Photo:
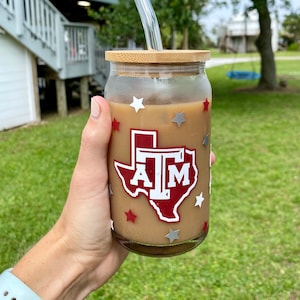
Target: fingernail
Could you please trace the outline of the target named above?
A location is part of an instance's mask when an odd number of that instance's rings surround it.
[[[91,100],[91,116],[93,119],[97,119],[101,116],[100,115],[101,112],[100,105],[95,98],[96,97],[92,97]]]

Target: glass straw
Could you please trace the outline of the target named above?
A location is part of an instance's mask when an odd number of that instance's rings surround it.
[[[140,16],[141,20],[144,30],[147,46],[148,50],[155,50],[162,51],[163,49],[158,21],[150,0],[135,0],[135,3]]]

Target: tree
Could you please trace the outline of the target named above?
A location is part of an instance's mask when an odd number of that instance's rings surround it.
[[[260,54],[261,60],[261,76],[258,84],[258,88],[264,90],[275,90],[278,86],[276,75],[276,67],[274,55],[272,47],[272,39],[271,20],[270,13],[268,5],[275,6],[275,0],[251,0],[253,4],[252,9],[256,9],[258,13],[259,17],[259,21],[260,31],[259,35],[256,41],[256,46]],[[289,0],[283,0],[286,7],[290,6],[289,5]]]
[[[261,76],[258,85],[258,89],[268,90],[272,90],[276,89],[278,85],[276,75],[276,67],[274,55],[272,47],[272,42],[271,19],[270,14],[268,6],[267,0],[250,0],[253,2],[253,6],[257,11],[259,16],[259,20],[260,32],[258,37],[256,41],[256,46],[260,54],[261,60]]]
[[[270,15],[269,6],[275,7],[275,0],[250,0],[254,5],[247,10],[256,9],[258,13],[259,19],[260,32],[256,41],[256,46],[260,55],[261,59],[261,76],[257,88],[263,90],[275,90],[278,86],[276,75],[276,67],[274,55],[272,47],[272,40],[271,19]],[[289,8],[290,4],[289,0],[281,0],[285,8]],[[232,4],[234,5],[238,4],[241,0],[231,0]]]
[[[294,12],[291,13],[285,17],[285,19],[282,24],[284,30],[284,34],[283,34],[288,46],[295,47],[293,48],[297,49],[299,48],[300,36],[300,14],[298,14]]]
[[[98,11],[92,9],[88,9],[88,13],[90,17],[97,21],[99,25],[99,38],[101,42],[107,45],[114,47],[127,47],[128,41],[132,40],[139,46],[145,46],[145,39],[143,31],[141,24],[140,18],[137,11],[134,0],[129,1],[127,0],[119,0],[117,4],[113,4],[109,6],[105,7],[101,7]]]
[[[199,18],[202,13],[205,6],[209,0],[157,0],[153,2],[157,11],[157,15],[160,22],[163,26],[169,26],[171,30],[172,40],[173,42],[171,48],[176,48],[175,42],[176,38],[176,33],[177,31],[181,32],[182,38],[182,48],[185,49],[189,48],[189,38],[191,31],[196,32],[198,31],[199,35],[198,38],[200,38],[202,32],[201,27],[199,23]]]
[[[178,44],[183,48],[188,48],[189,44],[198,48],[200,43],[205,39],[201,26],[198,21],[205,5],[209,0],[153,0],[152,3],[160,25],[163,45],[168,48],[177,48]],[[100,39],[107,44],[116,47],[125,47],[128,40],[132,39],[136,41],[138,46],[145,45],[145,39],[140,19],[136,9],[134,0],[118,0],[119,3],[108,7],[101,7],[98,12],[89,8],[89,15],[99,22]],[[194,39],[190,42],[190,36]]]

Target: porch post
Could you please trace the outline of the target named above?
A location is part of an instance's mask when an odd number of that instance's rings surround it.
[[[59,116],[63,116],[61,117],[67,116],[68,111],[67,106],[67,101],[66,92],[65,81],[60,79],[56,79],[55,81],[56,85],[57,105],[57,108]]]
[[[16,26],[16,33],[19,37],[23,35],[24,27],[24,23],[23,25],[24,19],[24,0],[19,0],[15,1],[15,8]]]
[[[62,72],[65,72],[64,66],[65,66],[64,48],[65,38],[65,30],[64,25],[61,21],[61,17],[59,13],[56,12],[55,15],[55,24],[56,32],[55,32],[57,40],[56,43],[56,62],[57,68],[60,72],[60,77],[64,77],[64,75]]]
[[[28,51],[30,57],[32,73],[32,79],[34,90],[33,89],[34,105],[34,114],[33,118],[37,121],[40,121],[41,119],[41,115],[40,100],[38,86],[38,75],[37,66],[36,57]]]
[[[86,76],[80,78],[80,90],[81,108],[84,109],[89,109],[90,104],[89,99],[89,94],[88,81],[88,77]]]
[[[89,71],[89,75],[90,74],[94,75],[96,72],[96,64],[98,63],[95,63],[96,59],[97,59],[95,54],[96,44],[96,38],[97,40],[96,34],[94,29],[95,28],[90,26],[88,29],[88,46],[87,44],[88,54]]]

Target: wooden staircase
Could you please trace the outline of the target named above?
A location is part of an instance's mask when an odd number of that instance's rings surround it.
[[[57,101],[57,108],[60,115],[67,115],[67,101],[65,81],[72,78],[80,81],[81,108],[89,108],[89,82],[96,82],[100,87],[104,87],[109,71],[109,67],[104,58],[105,49],[100,44],[96,36],[95,30],[94,26],[87,24],[69,22],[56,8],[49,0],[0,0],[0,26],[11,36],[34,54],[37,58],[39,72],[39,76],[43,76],[48,79],[52,79],[56,81]]]

